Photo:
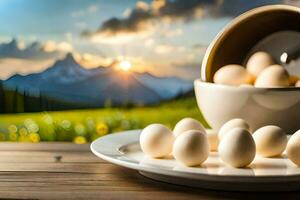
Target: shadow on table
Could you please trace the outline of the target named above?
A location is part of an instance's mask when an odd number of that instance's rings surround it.
[[[230,191],[214,190],[197,188],[187,187],[188,186],[175,185],[154,180],[148,178],[143,176],[137,172],[129,169],[125,169],[127,171],[125,174],[123,168],[118,168],[117,171],[114,173],[120,173],[120,176],[125,179],[130,183],[134,184],[138,184],[138,185],[146,190],[168,193],[173,194],[179,199],[184,199],[190,197],[197,197],[197,199],[246,199],[252,199],[250,200],[257,199],[265,199],[263,200],[270,199],[300,199],[300,191],[296,192],[280,192],[276,191],[272,192],[238,192]],[[116,172],[120,169],[120,172]]]

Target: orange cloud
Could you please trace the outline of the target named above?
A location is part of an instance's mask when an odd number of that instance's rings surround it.
[[[172,1],[160,0],[154,0],[149,4],[141,1],[137,2],[135,8],[131,10],[126,9],[126,13],[124,18],[118,18],[114,17],[103,22],[99,29],[95,31],[85,31],[81,34],[85,37],[91,37],[95,35],[110,36],[114,36],[120,34],[126,34],[133,33],[144,32],[152,28],[155,21],[169,22],[175,20],[189,20],[201,17],[203,16],[203,9],[206,5],[215,4],[219,1],[215,0],[176,0]]]
[[[42,46],[42,49],[46,52],[56,52],[54,51],[69,52],[73,50],[72,45],[66,42],[56,42],[52,40],[48,40],[50,41],[46,41]]]

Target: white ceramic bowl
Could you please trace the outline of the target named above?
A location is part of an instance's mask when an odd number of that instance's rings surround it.
[[[270,40],[270,36],[278,35],[287,31],[300,34],[300,7],[284,5],[270,5],[253,9],[237,17],[225,26],[219,33],[211,43],[206,51],[202,64],[201,71],[201,79],[208,82],[212,82],[214,74],[220,67],[230,64],[238,64],[243,65],[250,55],[259,50],[268,52],[275,60],[276,62],[280,61],[280,55],[287,49],[292,48],[288,45],[294,45],[299,41],[296,38],[293,43],[292,38],[287,38],[284,42],[278,38]]]
[[[202,81],[198,79],[194,81],[195,93],[199,109],[200,109],[210,126],[214,129],[218,129],[227,121],[233,118],[243,118],[249,123],[253,131],[265,125],[276,125],[282,127],[287,133],[291,134],[300,129],[300,88],[293,87],[285,88],[257,88],[250,86],[232,86],[216,84]]]
[[[207,50],[202,63],[201,74],[201,80],[194,80],[195,90],[198,105],[205,118],[212,128],[218,129],[227,121],[233,118],[244,118],[251,126],[253,131],[262,126],[269,125],[277,125],[285,129],[287,133],[291,134],[300,128],[300,88],[291,87],[289,88],[256,88],[249,86],[236,87],[216,84],[212,83],[214,74],[220,67],[229,64],[243,64],[254,49],[253,48],[270,36],[287,31],[300,32],[300,8],[298,7],[283,5],[270,5],[256,8],[245,13],[236,18],[225,27],[216,37]],[[268,45],[270,49],[258,49],[269,52],[274,58],[278,58],[276,51],[281,52],[278,47],[272,46],[276,44],[284,50],[287,44],[277,40]]]

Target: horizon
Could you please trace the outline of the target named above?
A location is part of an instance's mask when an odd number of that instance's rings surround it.
[[[150,72],[147,71],[141,72],[130,70],[121,69],[115,64],[108,66],[101,66],[101,65],[93,67],[87,67],[81,64],[80,61],[76,60],[76,56],[71,52],[66,52],[63,57],[59,58],[52,63],[47,67],[46,68],[41,70],[42,71],[37,71],[32,73],[26,74],[19,73],[17,72],[13,74],[7,78],[5,79],[1,79],[0,77],[0,81],[2,81],[4,82],[16,76],[20,76],[24,77],[30,75],[36,74],[40,74],[45,72],[49,69],[55,67],[56,63],[58,62],[67,60],[70,55],[75,62],[75,63],[79,65],[79,67],[84,69],[87,70],[99,69],[103,69],[107,68],[113,70],[111,71],[120,72],[126,74],[133,74],[131,73],[138,74],[149,74],[152,76],[159,78],[176,78],[188,81],[192,81],[191,80],[183,78],[176,76],[168,75],[170,76],[159,76],[155,75]],[[65,67],[61,65],[60,67]]]
[[[99,66],[108,66],[115,62],[123,59],[130,63],[130,70],[138,72],[148,72],[156,76],[175,76],[191,80],[200,76],[200,67],[206,48],[218,32],[233,18],[241,13],[258,6],[277,3],[281,3],[299,5],[297,1],[283,0],[244,1],[240,0],[220,1],[182,1],[178,0],[172,1],[137,1],[133,0],[125,1],[105,1],[101,0],[83,1],[52,1],[48,0],[40,1],[5,0],[0,2],[0,22],[2,26],[0,30],[0,47],[16,38],[18,48],[10,52],[0,49],[0,79],[6,79],[14,74],[18,73],[23,75],[40,72],[44,70],[68,52],[72,52],[79,63],[87,68]],[[28,48],[27,54],[22,54],[22,50]],[[29,46],[33,43],[41,47],[33,46]]]

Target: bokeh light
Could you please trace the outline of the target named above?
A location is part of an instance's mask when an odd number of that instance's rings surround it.
[[[87,142],[86,138],[82,136],[76,136],[73,141],[74,143],[79,144],[83,144]]]

